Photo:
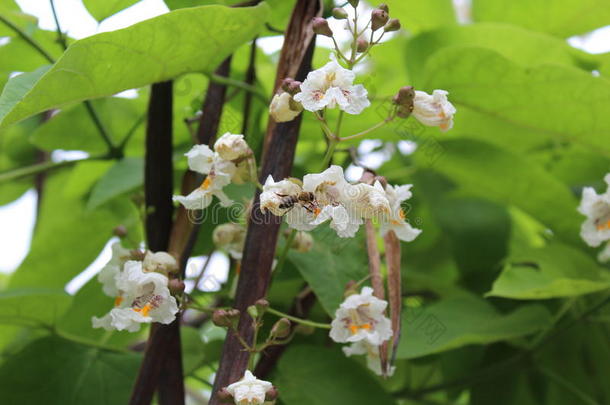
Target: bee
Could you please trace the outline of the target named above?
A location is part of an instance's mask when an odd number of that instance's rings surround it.
[[[312,192],[308,192],[302,191],[297,194],[293,195],[289,195],[276,193],[280,198],[281,196],[279,207],[281,209],[287,209],[286,213],[287,212],[294,208],[295,204],[299,204],[303,207],[308,211],[314,213],[319,209],[314,195]]]

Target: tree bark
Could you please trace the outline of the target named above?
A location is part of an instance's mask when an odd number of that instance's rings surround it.
[[[251,319],[246,312],[247,307],[266,295],[268,287],[281,219],[268,213],[264,214],[259,209],[259,199],[260,191],[257,191],[251,213],[242,262],[242,268],[237,287],[235,305],[242,313],[237,331],[250,343],[252,339]],[[319,2],[312,0],[298,0],[293,11],[291,19],[287,29],[278,67],[274,89],[275,93],[284,77],[292,77],[302,80],[310,69],[314,46],[314,37],[311,27],[311,19],[319,13]],[[295,120],[284,123],[276,123],[270,118],[268,124],[261,168],[261,183],[271,174],[275,179],[282,179],[290,175],[301,121],[300,115]],[[217,393],[220,389],[241,378],[247,366],[249,355],[244,350],[234,334],[227,334],[214,384],[210,405],[220,405]]]

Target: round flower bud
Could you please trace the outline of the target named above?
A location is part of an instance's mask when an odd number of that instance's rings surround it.
[[[406,106],[412,105],[415,97],[415,92],[413,86],[404,86],[399,89],[397,95],[393,98],[394,103],[399,105]]]
[[[381,4],[376,8],[383,10],[387,13],[389,13],[389,6],[388,8],[387,4],[383,3]]]
[[[281,86],[282,90],[283,90],[291,95],[293,95],[299,92],[300,92],[300,87],[302,83],[299,81],[295,80],[291,78],[285,78],[282,82]]]
[[[127,229],[124,225],[120,225],[116,227],[115,227],[113,231],[113,234],[118,237],[121,238],[125,237],[127,234]]]
[[[374,31],[382,27],[388,22],[389,17],[388,13],[384,10],[382,9],[376,9],[372,11],[371,16],[371,29]]]
[[[291,247],[299,252],[304,253],[309,252],[313,246],[314,241],[312,235],[306,232],[300,231],[296,233],[296,234]]]
[[[361,53],[365,52],[368,49],[369,45],[368,41],[362,38],[359,38],[357,41],[357,48],[356,46],[357,52]]]
[[[238,323],[240,314],[239,310],[235,309],[231,309],[227,310],[220,309],[213,312],[212,317],[212,321],[216,326],[228,328],[236,328]]]
[[[314,17],[312,20],[312,24],[314,33],[325,36],[332,37],[333,33],[328,24],[327,20],[321,17]]]
[[[217,140],[214,145],[214,149],[222,159],[232,161],[249,155],[252,153],[242,134],[232,134],[227,132]]]
[[[301,112],[303,108],[302,108],[301,104],[294,101],[292,97],[288,92],[285,92],[280,94],[276,94],[273,98],[269,107],[270,114],[273,119],[277,122],[286,122],[291,121],[297,117]]]
[[[167,275],[178,271],[178,264],[176,260],[173,256],[166,252],[159,252],[153,253],[149,251],[144,255],[143,266],[143,270],[146,272],[156,272]]]
[[[291,331],[291,322],[286,318],[281,318],[274,324],[270,332],[271,339],[282,339],[288,337]]]
[[[338,8],[338,7],[332,9],[332,16],[337,19],[339,20],[348,18],[348,13],[342,8]]]
[[[398,31],[401,27],[400,21],[398,19],[394,18],[393,18],[389,20],[389,21],[384,27],[384,31],[387,32]]]
[[[260,314],[258,309],[256,305],[251,305],[247,307],[247,313],[254,319],[258,318],[261,314]]]
[[[254,305],[255,305],[257,310],[258,314],[262,315],[270,305],[268,301],[265,299],[260,299],[256,301]]]
[[[174,294],[178,294],[184,292],[185,288],[185,284],[182,280],[178,279],[171,279],[168,284],[168,287],[170,291]]]
[[[279,394],[277,388],[274,386],[266,392],[265,401],[275,401],[277,398]]]

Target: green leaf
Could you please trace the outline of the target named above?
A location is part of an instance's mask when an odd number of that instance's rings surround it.
[[[545,308],[539,305],[529,305],[523,306],[508,314],[500,314],[488,303],[473,296],[463,296],[452,298],[448,298],[427,306],[419,307],[407,307],[404,312],[403,321],[403,331],[397,353],[397,358],[416,358],[472,344],[487,344],[500,341],[513,339],[534,333],[550,322],[551,316]]]
[[[283,403],[287,405],[316,405],[341,404],[360,405],[381,404],[388,405],[395,404],[395,401],[363,367],[357,366],[354,360],[348,358],[336,348],[331,350],[320,346],[304,345],[291,345],[279,361],[277,376],[274,382],[281,394]]]
[[[453,46],[477,46],[491,49],[508,59],[524,66],[533,66],[545,63],[553,63],[569,65],[575,65],[578,61],[591,59],[591,56],[570,46],[564,41],[556,37],[510,25],[495,23],[481,23],[461,26],[451,26],[420,34],[408,41],[406,63],[415,85],[424,75],[426,70],[425,64],[429,57],[441,49]]]
[[[304,253],[290,251],[288,255],[289,260],[294,264],[315,293],[318,299],[328,314],[332,316],[342,301],[346,285],[351,280],[358,281],[366,277],[368,273],[367,257],[363,248],[364,241],[361,237],[351,238],[340,238],[325,224],[312,232],[314,239],[314,245],[311,251]]]
[[[0,126],[5,126],[42,111],[78,101],[111,95],[121,91],[171,79],[185,73],[201,71],[212,72],[220,62],[240,45],[254,36],[268,18],[269,10],[265,3],[255,7],[241,8],[228,8],[220,6],[207,6],[174,11],[120,30],[99,34],[74,42],[52,68],[46,72],[38,71],[35,76],[17,77],[9,82],[0,99]],[[19,91],[11,90],[18,86],[10,83],[19,78]]]
[[[128,201],[117,201],[116,203],[94,211],[86,211],[82,200],[66,197],[62,192],[64,184],[69,177],[70,171],[58,171],[48,177],[45,185],[47,192],[42,202],[40,214],[30,251],[21,265],[11,278],[9,285],[13,287],[40,286],[63,289],[66,283],[86,268],[99,254],[112,235],[113,228],[120,224],[130,225],[132,216],[136,214]]]
[[[97,21],[101,21],[134,4],[141,0],[83,0],[84,5],[88,11]]]
[[[31,142],[40,148],[49,151],[57,149],[70,150],[82,150],[94,155],[100,155],[107,152],[107,146],[100,135],[99,131],[88,113],[84,104],[80,103],[61,111],[38,128],[31,136]],[[134,100],[112,97],[92,101],[93,106],[114,143],[119,143],[144,112],[138,100]]]
[[[495,129],[509,124],[515,131],[524,130],[538,137],[542,141],[560,141],[577,142],[597,152],[610,156],[610,146],[607,141],[607,134],[610,130],[610,115],[605,113],[604,106],[610,98],[610,82],[603,77],[595,77],[588,73],[571,67],[546,64],[533,67],[523,67],[488,49],[473,47],[454,46],[440,51],[430,57],[426,65],[426,89],[441,88],[450,91],[450,100],[457,105],[456,127],[461,118],[459,111],[464,107],[493,119],[486,137],[496,137]]]
[[[100,206],[118,196],[134,189],[142,185],[144,180],[144,158],[125,158],[114,164],[96,184],[93,189],[87,205],[87,209],[91,210]]]
[[[55,290],[39,288],[25,288],[23,289],[16,289],[0,292],[0,323],[16,324],[20,325],[38,327],[49,327],[55,325],[60,318],[67,309],[73,298],[62,290]]]
[[[558,243],[551,243],[541,248],[535,248],[525,249],[510,256],[504,269],[493,285],[492,290],[486,295],[517,299],[544,299],[576,296],[603,290],[610,288],[610,274],[594,260],[579,250],[569,246]]]
[[[582,219],[577,210],[577,201],[567,187],[542,169],[520,156],[503,150],[483,142],[469,139],[456,139],[438,142],[443,154],[434,162],[434,169],[442,173],[461,186],[464,192],[505,204],[511,204],[516,206],[537,219],[554,231],[560,238],[582,246],[579,236],[579,230]],[[415,160],[418,165],[426,167],[427,163],[427,155],[415,152]]]
[[[473,0],[472,13],[474,21],[490,21],[505,22],[556,35],[563,38],[578,34],[582,34],[599,27],[610,25],[610,8],[605,0],[513,0],[509,2],[482,0]]]
[[[451,0],[428,0],[424,1],[412,0],[389,0],[385,2],[389,7],[391,18],[399,18],[401,23],[404,28],[412,33],[429,30],[457,23],[454,8]]]
[[[54,337],[47,337],[32,342],[17,354],[7,359],[0,368],[0,391],[5,404],[38,405],[43,401],[49,405],[100,405],[128,403],[130,394],[142,356],[135,354],[118,354],[76,344]]]

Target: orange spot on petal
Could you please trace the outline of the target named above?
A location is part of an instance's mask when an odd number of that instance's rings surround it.
[[[152,307],[150,304],[146,304],[144,307],[140,308],[133,308],[134,311],[140,313],[142,316],[147,317]]]
[[[114,301],[114,306],[116,307],[120,306],[123,301],[124,300],[122,296],[117,296]]]
[[[208,176],[203,182],[200,187],[201,189],[206,190],[211,186],[212,182],[212,180],[210,176]]]
[[[600,231],[610,229],[610,220],[608,220],[608,221],[602,224],[597,225],[597,230]]]

